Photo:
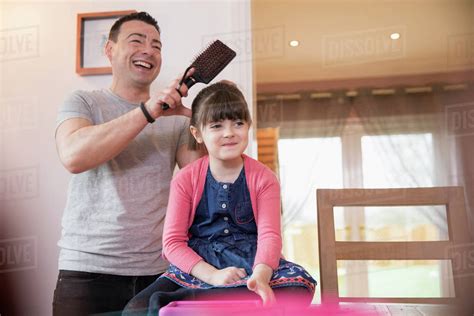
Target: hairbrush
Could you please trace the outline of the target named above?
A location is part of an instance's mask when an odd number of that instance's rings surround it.
[[[203,83],[207,84],[217,76],[230,62],[236,55],[236,52],[234,51],[219,40],[216,40],[210,44],[199,54],[195,58],[191,65],[186,70],[176,89],[181,96],[180,88],[183,83],[190,89],[195,83]],[[191,68],[195,69],[193,74],[186,78],[186,75]],[[164,103],[161,108],[165,110],[169,108],[168,104]]]

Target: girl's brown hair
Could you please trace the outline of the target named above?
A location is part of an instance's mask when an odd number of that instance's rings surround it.
[[[211,122],[216,122],[227,119],[232,120],[241,120],[251,125],[251,119],[247,104],[242,93],[234,84],[225,82],[219,82],[202,89],[197,95],[192,104],[192,114],[190,124],[199,130],[200,130],[207,124]],[[198,149],[199,145],[192,135],[189,145],[189,149],[194,150]]]

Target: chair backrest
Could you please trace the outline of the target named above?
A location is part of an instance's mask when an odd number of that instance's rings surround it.
[[[438,304],[452,304],[466,306],[471,301],[474,295],[470,290],[471,286],[469,280],[472,276],[472,271],[466,274],[466,269],[474,267],[474,252],[470,238],[464,199],[463,187],[434,187],[430,188],[363,189],[317,189],[317,196],[319,250],[320,256],[321,287],[322,301],[363,302]],[[455,297],[433,298],[381,298],[339,297],[337,270],[337,260],[451,260],[453,271]],[[417,206],[422,205],[446,205],[448,231],[449,239],[440,241],[382,242],[342,241],[336,241],[333,208],[337,206]],[[461,261],[466,259],[466,254],[470,257],[472,267],[467,267]],[[460,255],[459,252],[472,251]]]

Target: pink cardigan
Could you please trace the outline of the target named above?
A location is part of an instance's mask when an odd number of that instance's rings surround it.
[[[193,250],[187,244],[190,236],[188,232],[194,218],[195,212],[203,194],[209,162],[208,155],[188,165],[177,173],[171,184],[171,189],[164,228],[163,241],[163,256],[171,263],[188,274],[196,264],[203,259]],[[254,266],[260,263],[265,263],[273,269],[278,267],[281,255],[282,245],[280,223],[280,187],[277,179],[273,172],[261,163],[243,154],[246,179],[249,191],[258,233],[258,241]]]

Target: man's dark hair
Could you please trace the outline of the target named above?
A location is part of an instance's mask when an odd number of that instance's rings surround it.
[[[144,22],[151,25],[155,27],[158,32],[161,33],[158,25],[156,20],[150,15],[146,12],[136,12],[129,14],[122,17],[117,20],[113,25],[110,31],[108,39],[114,42],[116,42],[120,31],[121,25],[126,22],[136,20]]]

